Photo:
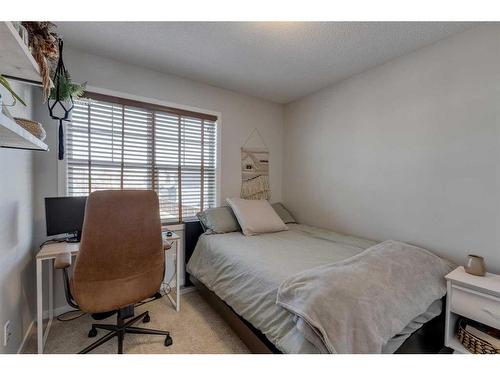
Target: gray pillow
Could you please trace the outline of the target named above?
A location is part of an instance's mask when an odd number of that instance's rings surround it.
[[[205,234],[219,234],[233,232],[238,231],[242,231],[235,216],[231,208],[227,206],[222,207],[214,208],[207,209],[202,212],[198,213],[197,216],[205,230]]]
[[[288,230],[287,226],[286,226],[267,200],[250,200],[238,198],[227,198],[226,200],[231,207],[241,227],[242,231],[245,236],[249,236],[258,234],[276,232]]]
[[[275,203],[271,205],[281,219],[285,224],[290,223],[297,223],[296,221],[291,214],[284,206],[282,203]]]

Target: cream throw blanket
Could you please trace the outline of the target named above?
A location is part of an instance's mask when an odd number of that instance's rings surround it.
[[[297,326],[307,338],[323,352],[338,353],[381,353],[385,343],[400,332],[416,317],[426,311],[432,303],[446,294],[445,275],[453,269],[453,265],[426,250],[400,242],[389,240],[371,247],[361,253],[339,262],[313,268],[302,272],[286,280],[280,287],[278,292],[277,303],[297,316]]]

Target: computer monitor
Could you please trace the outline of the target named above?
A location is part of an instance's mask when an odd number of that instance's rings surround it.
[[[45,198],[46,227],[48,236],[71,233],[73,235],[66,240],[72,242],[76,242],[80,241],[84,217],[85,208],[87,197],[83,196],[81,197],[63,197]]]

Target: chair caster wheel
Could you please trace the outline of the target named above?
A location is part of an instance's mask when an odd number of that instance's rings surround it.
[[[142,320],[143,323],[147,323],[150,322],[150,318],[149,314],[146,314]]]
[[[94,328],[92,328],[88,333],[88,337],[91,338],[97,336],[97,330]]]
[[[170,335],[166,336],[164,343],[164,345],[168,347],[169,345],[170,347],[173,343],[173,341]]]

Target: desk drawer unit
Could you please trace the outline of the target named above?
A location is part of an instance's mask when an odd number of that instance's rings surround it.
[[[492,295],[469,289],[456,285],[452,285],[451,292],[451,299],[450,310],[455,313],[477,321],[500,330],[500,298]]]

